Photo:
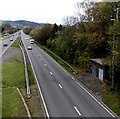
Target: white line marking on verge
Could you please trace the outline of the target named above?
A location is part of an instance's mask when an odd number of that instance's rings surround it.
[[[21,92],[20,91],[18,87],[17,90],[21,98],[27,112],[28,118],[31,118],[31,115],[28,107],[23,97]]]
[[[61,89],[62,89],[62,88],[61,84],[58,84]]]
[[[79,110],[78,110],[76,106],[74,106],[74,108],[78,114],[80,117],[81,115],[81,114]]]
[[[54,73],[50,72],[51,75],[54,75],[52,74]]]
[[[88,89],[86,89],[82,86],[79,84],[80,83],[76,81],[77,84],[82,88],[83,88],[83,90],[89,94],[97,103],[101,106],[113,117],[115,117],[108,109],[95,98],[89,91],[86,90]]]

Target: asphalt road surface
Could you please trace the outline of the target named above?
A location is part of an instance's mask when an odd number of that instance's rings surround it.
[[[49,117],[114,117],[114,114],[111,112],[105,107],[90,93],[79,83],[65,71],[51,58],[42,50],[35,44],[30,44],[30,41],[25,39],[30,36],[25,35],[21,30],[21,37],[24,43],[26,48],[29,46],[32,46],[32,50],[27,50],[34,68],[37,79],[42,92],[45,104],[47,109],[46,110],[48,114]]]
[[[0,40],[0,56],[1,58],[4,53],[9,47],[16,39],[18,36],[19,32],[15,32],[17,33],[11,34],[11,36],[4,40]],[[5,44],[7,44],[7,46],[2,46]],[[9,41],[12,39],[14,41]]]

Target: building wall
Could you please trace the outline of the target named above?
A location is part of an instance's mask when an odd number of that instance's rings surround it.
[[[93,62],[93,61],[91,62],[91,73],[97,77],[102,79],[101,80],[105,81],[105,66],[103,66],[95,62]],[[102,78],[102,75],[103,75],[103,78]],[[102,73],[104,73],[102,74]]]

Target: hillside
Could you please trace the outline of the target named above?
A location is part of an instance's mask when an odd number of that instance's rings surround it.
[[[19,28],[30,27],[39,27],[44,24],[42,23],[38,23],[24,20],[10,21],[6,21],[2,20],[2,24],[10,24],[15,27]]]

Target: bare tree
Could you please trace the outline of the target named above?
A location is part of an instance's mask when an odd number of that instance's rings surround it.
[[[77,20],[77,18],[73,16],[68,17],[68,16],[64,18],[64,24],[68,26],[71,26],[75,24]]]

